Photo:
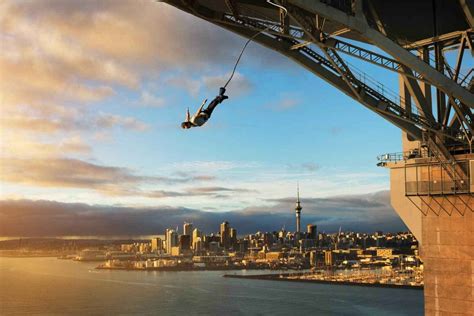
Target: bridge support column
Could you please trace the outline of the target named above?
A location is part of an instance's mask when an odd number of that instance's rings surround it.
[[[459,196],[451,196],[449,201],[442,204],[446,211],[441,210],[439,205],[441,201],[434,201],[434,197],[427,201],[427,205],[422,205],[427,216],[422,216],[422,234],[423,243],[421,249],[421,256],[424,263],[424,279],[425,315],[439,315],[447,313],[456,313],[470,315],[474,315],[474,221],[473,212],[466,207],[468,206],[472,209],[474,204],[465,197]],[[442,211],[438,215],[433,212],[438,210]],[[454,207],[458,209],[465,214],[458,212]],[[465,203],[459,199],[466,199]]]
[[[448,190],[452,189],[452,183],[439,178],[435,165],[426,166],[428,160],[421,158],[416,158],[403,161],[389,162],[386,166],[390,168],[391,176],[391,202],[393,207],[420,242],[420,254],[424,264],[424,281],[425,315],[474,315],[474,196],[467,191],[462,193],[431,191],[435,190]],[[463,161],[474,159],[474,155],[461,157]]]

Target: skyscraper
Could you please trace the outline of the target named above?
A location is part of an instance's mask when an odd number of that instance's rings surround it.
[[[302,208],[300,203],[299,192],[299,184],[297,184],[297,198],[295,210],[296,214],[296,232],[299,233],[301,232],[300,228],[301,228],[300,224],[301,216],[301,212]]]
[[[193,225],[194,224],[190,223],[185,222],[183,226],[183,235],[187,235],[192,236],[193,226]]]
[[[179,246],[181,250],[189,250],[191,247],[191,236],[189,235],[183,235],[179,236]]]
[[[171,250],[173,246],[174,247],[178,246],[178,235],[175,230],[170,229],[166,229],[166,236],[165,234],[166,242],[166,252],[170,254],[171,254]]]
[[[161,250],[162,248],[162,242],[161,238],[157,238],[152,238],[151,243],[151,250],[154,251]]]
[[[230,247],[235,249],[235,246],[237,242],[237,230],[234,228],[230,228],[229,239],[230,237]]]
[[[230,227],[228,222],[226,221],[220,225],[220,230],[221,246],[226,249],[230,248],[229,247],[230,241]]]
[[[308,224],[307,227],[307,238],[310,239],[316,240],[317,238],[317,226],[313,224]]]
[[[183,235],[186,235],[190,237],[190,243],[192,246],[193,239],[192,241],[193,225],[192,223],[185,222],[183,225]]]
[[[198,228],[194,228],[192,235],[192,239],[191,240],[192,244],[198,239],[196,238],[202,237],[202,233]]]

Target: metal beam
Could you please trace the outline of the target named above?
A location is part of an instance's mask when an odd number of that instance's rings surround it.
[[[360,101],[361,97],[360,92],[360,87],[357,86],[357,81],[350,70],[334,49],[328,48],[320,44],[320,30],[316,30],[314,24],[310,21],[306,21],[305,18],[300,16],[293,6],[288,8],[288,14],[305,32],[312,40],[322,51],[326,57],[347,84],[348,86],[357,97]],[[293,45],[291,48],[295,47]]]
[[[474,26],[474,13],[471,9],[467,2],[471,2],[468,0],[459,0],[459,2],[464,13],[466,20],[472,29]]]
[[[434,125],[435,121],[432,111],[431,104],[428,104],[424,95],[417,81],[407,76],[402,74],[402,77],[406,86],[418,109],[423,115],[426,119]],[[404,73],[411,73],[411,71],[407,66],[403,66]]]
[[[367,4],[368,4],[369,11],[373,18],[380,33],[385,34],[383,35],[387,36],[387,31],[386,33],[385,28],[378,14],[373,5],[372,0],[368,0]]]
[[[314,40],[307,40],[311,38],[306,35],[305,31],[300,28],[293,27],[292,31],[293,33],[298,32],[299,36],[295,37],[290,34],[282,34],[279,32],[269,31],[276,35],[281,35],[300,40],[304,40],[303,42],[295,44],[291,49],[297,49],[311,44],[322,45],[332,48],[343,53],[362,60],[384,68],[394,72],[400,73],[420,81],[430,84],[433,84],[420,74],[412,71],[409,73],[404,73],[402,69],[402,64],[398,61],[385,55],[383,55],[347,42],[332,37],[332,34],[315,34],[316,38],[321,37],[321,40],[316,41]],[[275,23],[269,21],[257,20],[245,16],[245,20],[250,21],[270,27],[274,28]],[[430,62],[425,60],[425,62]]]
[[[341,77],[323,67],[320,63],[314,61],[302,54],[296,51],[290,49],[292,45],[283,42],[277,39],[272,39],[266,36],[260,35],[253,40],[284,55],[297,63],[327,82],[341,91],[345,94],[359,102],[371,110],[375,112],[401,129],[405,131],[411,136],[416,139],[421,139],[421,130],[414,123],[399,117],[396,114],[387,112],[378,100],[367,94],[363,96],[362,100],[359,99],[348,86]],[[246,37],[251,37],[256,33],[245,29],[215,21],[211,22]]]
[[[236,0],[225,0],[225,2],[227,6],[234,16],[240,16],[240,11],[236,2]]]
[[[439,43],[443,42],[443,44],[449,43],[453,43],[450,45],[455,45],[461,38],[464,33],[468,32],[468,33],[472,32],[472,29],[468,29],[464,31],[456,31],[436,36],[424,39],[404,45],[402,47],[409,50],[417,49]],[[445,46],[447,45],[442,45]]]
[[[373,43],[402,63],[422,75],[434,85],[439,86],[445,93],[458,99],[469,107],[474,108],[474,95],[451,80],[397,44],[376,30],[372,29],[363,19],[349,15],[344,12],[316,0],[291,0],[290,3],[306,10],[314,14],[318,14],[336,22],[340,23],[364,36],[367,40]]]

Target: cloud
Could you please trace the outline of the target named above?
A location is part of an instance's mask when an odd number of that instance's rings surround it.
[[[178,177],[156,176],[144,176],[136,174],[133,170],[126,168],[102,165],[77,159],[67,158],[58,158],[50,157],[46,159],[41,159],[35,158],[31,159],[7,157],[0,157],[1,170],[0,175],[0,180],[6,182],[41,187],[70,188],[93,190],[106,195],[135,196],[140,196],[152,198],[158,198],[184,196],[196,195],[195,192],[181,193],[166,191],[154,190],[144,191],[139,188],[144,185],[168,185],[188,183],[197,183],[214,180],[212,176],[182,174]]]
[[[255,193],[258,191],[254,190],[238,188],[234,188],[220,187],[215,186],[213,187],[202,187],[190,188],[186,190],[187,193],[193,195],[215,195],[219,193],[228,193],[232,194],[239,193]]]
[[[321,167],[317,164],[312,162],[306,162],[301,165],[303,169],[313,172],[319,170],[320,168]]]
[[[375,210],[379,210],[380,214],[387,215],[387,210],[391,211],[389,191],[381,191],[376,193],[356,195],[342,195],[324,198],[303,198],[301,201],[306,211],[312,213],[325,214],[329,215],[331,212],[334,217],[340,216],[342,214],[349,215],[356,212],[359,216],[363,213],[371,213]],[[295,202],[295,197],[286,197],[288,198],[267,199],[267,201],[276,203],[272,206],[272,210],[277,211],[283,211],[283,205],[289,205]],[[249,209],[248,212],[258,212],[260,209]],[[397,214],[393,213],[394,217]],[[376,216],[378,214],[371,214]]]
[[[281,110],[286,110],[294,107],[298,105],[299,101],[299,100],[287,97],[280,100],[280,101],[275,104],[275,108]]]
[[[185,221],[190,221],[207,233],[218,231],[219,224],[225,220],[229,221],[232,227],[236,228],[239,234],[253,233],[257,231],[270,231],[279,230],[283,225],[290,231],[294,225],[294,213],[292,209],[294,201],[290,204],[284,204],[285,212],[275,212],[271,209],[263,209],[258,212],[237,211],[231,212],[206,212],[201,210],[178,207],[159,206],[151,208],[141,208],[54,202],[50,201],[15,200],[2,200],[0,204],[0,236],[46,236],[69,235],[130,235],[163,234],[166,228],[173,227],[180,225]],[[385,191],[377,194],[362,196],[354,196],[344,199],[339,205],[337,199],[326,200],[322,203],[329,203],[329,208],[319,204],[320,209],[310,212],[312,205],[309,201],[303,200],[302,224],[317,223],[319,231],[334,232],[341,226],[344,231],[372,232],[377,230],[390,231],[394,232],[407,230],[405,226],[388,205],[388,195]],[[351,212],[343,211],[351,207]],[[366,201],[361,204],[357,201]]]
[[[137,104],[137,105],[145,107],[157,108],[165,106],[166,102],[164,98],[160,97],[157,96],[147,91],[142,91],[140,98],[140,99]]]
[[[146,197],[153,198],[160,198],[177,197],[181,197],[186,195],[186,194],[178,192],[161,190],[152,190],[154,191],[144,192],[142,195]]]
[[[265,107],[278,111],[283,111],[291,109],[299,105],[301,101],[300,97],[291,94],[285,93],[281,93],[278,99],[271,102],[272,103],[267,103]]]
[[[206,173],[213,172],[219,172],[232,170],[239,169],[245,169],[254,168],[258,166],[259,164],[255,162],[246,162],[226,161],[222,161],[217,160],[213,161],[188,161],[177,163],[172,163],[169,167],[174,169],[178,169],[185,172],[189,172],[195,170],[200,170]]]
[[[287,165],[288,169],[289,169],[293,171],[303,171],[310,172],[312,173],[317,171],[320,170],[321,166],[319,164],[312,162],[304,162],[306,163],[296,164],[289,164]]]
[[[150,127],[145,123],[133,117],[124,116],[107,113],[91,114],[86,112],[81,114],[77,112],[77,116],[68,116],[62,115],[59,117],[53,117],[45,116],[40,113],[36,116],[20,115],[16,114],[3,116],[0,120],[0,125],[2,129],[12,129],[34,133],[47,134],[52,134],[62,132],[72,132],[109,129],[117,127],[128,130],[145,131]]]
[[[204,88],[217,94],[219,90],[227,81],[232,73],[229,73],[217,75],[208,75],[202,76],[198,79],[192,79],[189,74],[183,73],[169,78],[165,80],[165,84],[187,91],[192,97],[197,97],[201,89]],[[246,78],[243,74],[236,72],[233,77],[227,88],[229,95],[237,97],[250,93],[254,88],[253,83]]]
[[[335,136],[341,134],[343,132],[343,128],[341,127],[330,127],[332,128],[328,128],[330,129],[328,130],[331,135]]]
[[[138,131],[144,131],[149,129],[149,125],[143,122],[132,117],[125,117],[117,115],[109,114],[100,114],[97,119],[96,124],[98,129],[106,128],[121,127],[127,129]]]
[[[91,151],[91,147],[83,141],[83,139],[78,136],[77,136],[65,139],[60,143],[59,148],[60,151],[70,153],[68,152],[83,153],[88,153]]]
[[[65,158],[59,159],[31,159],[9,158],[1,158],[2,170],[1,177],[3,181],[18,183],[33,184],[38,186],[101,189],[107,186],[115,186],[123,184],[131,184],[141,182],[152,178],[143,177],[134,175],[131,171],[125,168],[111,167],[91,163],[75,159],[69,159]]]
[[[165,80],[165,85],[170,85],[179,89],[187,91],[191,96],[196,97],[197,97],[198,93],[201,88],[201,81],[194,79],[190,79],[189,75],[181,73],[179,76],[172,77]]]
[[[236,72],[233,77],[227,88],[228,92],[226,93],[230,96],[239,96],[247,94],[253,90],[254,86],[245,76],[238,72]],[[204,76],[202,79],[204,86],[209,90],[217,92],[219,87],[222,87],[227,81],[232,73],[228,73],[223,75],[209,76]]]

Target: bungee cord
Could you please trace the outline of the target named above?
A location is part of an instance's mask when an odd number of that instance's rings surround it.
[[[233,69],[229,78],[223,87],[225,89],[232,79],[235,73],[236,69],[245,50],[250,42],[254,40],[257,36],[264,32],[269,30],[272,27],[270,26],[258,32],[248,39],[244,45],[234,65]],[[270,0],[267,0],[267,3],[277,7],[284,11],[284,18],[288,14],[287,9],[284,7],[278,4],[274,3]]]

